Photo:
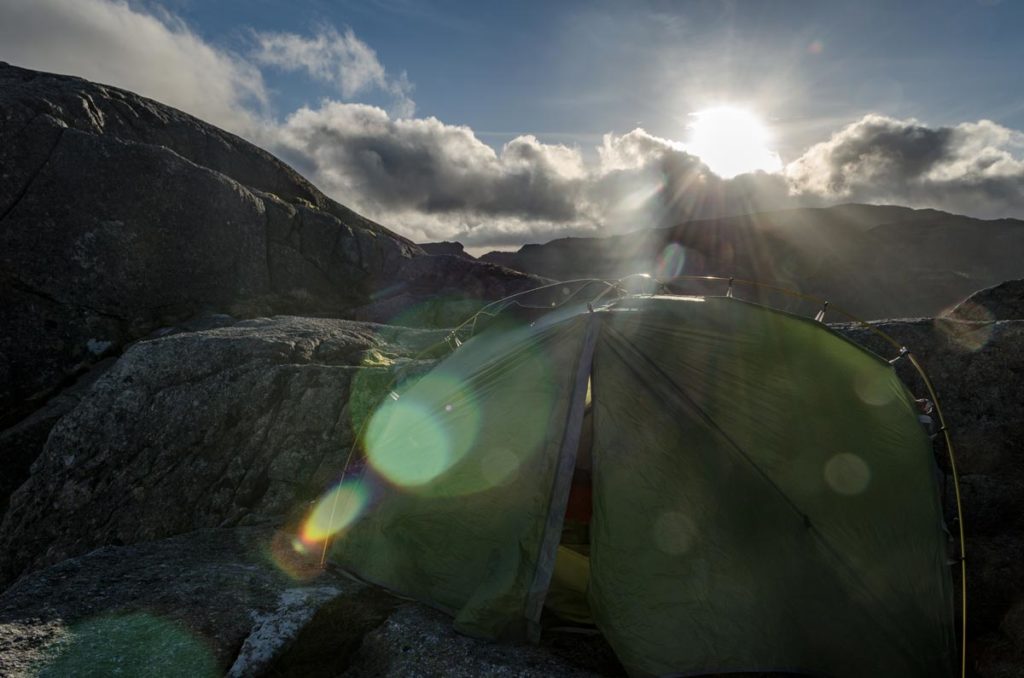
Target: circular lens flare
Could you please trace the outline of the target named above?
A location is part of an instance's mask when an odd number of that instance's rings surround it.
[[[854,375],[854,391],[860,399],[867,404],[874,406],[883,406],[889,403],[897,396],[897,392],[894,388],[893,384],[886,374],[875,371],[869,372],[859,372]]]
[[[957,308],[955,317],[940,317],[935,319],[934,323],[936,328],[957,348],[964,351],[976,352],[985,346],[991,338],[993,330],[995,317],[988,309],[981,305],[968,300],[960,304]]]
[[[671,279],[681,274],[684,269],[686,258],[686,251],[684,247],[674,242],[667,245],[659,255],[656,262],[655,277],[662,281]]]
[[[654,541],[660,550],[670,555],[682,555],[691,549],[696,537],[696,527],[689,517],[682,513],[673,511],[669,511],[661,514],[655,521],[653,527],[653,533]]]
[[[390,481],[400,486],[419,486],[434,480],[458,462],[472,446],[479,429],[479,412],[471,396],[456,382],[440,373],[429,373],[410,392],[395,399],[389,398],[381,404],[371,417],[364,438],[368,460],[377,471]]]
[[[271,561],[276,567],[292,579],[296,581],[310,581],[322,575],[323,571],[320,566],[322,551],[316,544],[304,542],[301,536],[297,536],[293,530],[287,529],[278,529],[274,534],[267,545],[268,554]]]
[[[824,469],[824,477],[829,487],[838,494],[849,496],[857,495],[866,490],[870,482],[871,474],[869,467],[863,459],[857,455],[849,453],[839,453],[830,458]]]
[[[519,471],[520,459],[513,451],[500,447],[485,451],[481,456],[480,463],[480,473],[487,487],[497,486],[513,479]]]
[[[42,666],[30,675],[55,676],[84,676],[145,675],[210,677],[223,674],[208,645],[181,623],[143,612],[129,612],[121,614],[114,613],[82,620],[71,625],[64,641],[52,647]]]
[[[308,545],[321,542],[333,536],[353,523],[365,507],[367,496],[364,486],[356,481],[349,481],[341,484],[324,494],[317,502],[313,510],[303,524],[301,531],[301,542]],[[295,547],[298,552],[301,547]]]

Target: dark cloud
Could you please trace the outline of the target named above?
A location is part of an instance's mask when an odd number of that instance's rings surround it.
[[[577,219],[576,198],[580,190],[581,167],[578,152],[563,146],[546,145],[529,136],[513,140],[499,154],[478,139],[469,128],[444,124],[436,119],[391,119],[383,109],[364,105],[327,102],[319,108],[297,110],[268,140],[282,154],[302,168],[310,168],[321,187],[343,201],[348,200],[376,213],[412,211],[420,214],[534,219],[553,221],[571,221]]]
[[[669,225],[691,218],[708,218],[761,209],[772,209],[793,205],[784,176],[755,173],[724,180],[713,173],[698,158],[685,152],[679,144],[638,129],[623,135],[606,134],[596,157],[587,163],[578,148],[542,143],[529,134],[512,140],[498,152],[481,142],[468,127],[448,125],[434,119],[393,119],[379,107],[326,101],[319,109],[301,109],[275,130],[270,140],[276,150],[303,170],[331,195],[399,229],[417,240],[457,238],[473,246],[505,246],[572,235],[585,235]]]

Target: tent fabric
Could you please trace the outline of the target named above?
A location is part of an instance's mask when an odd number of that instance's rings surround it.
[[[953,604],[930,441],[918,423],[912,398],[888,364],[819,323],[731,298],[633,297],[594,311],[566,310],[525,328],[480,333],[374,415],[365,438],[369,507],[335,546],[334,557],[364,577],[452,613],[458,630],[488,638],[526,637],[536,630],[538,598],[550,585],[575,457],[588,374],[593,414],[593,508],[587,598],[595,621],[630,674],[640,676],[779,670],[833,676],[951,676],[954,661]]]
[[[369,463],[360,481],[372,495],[363,519],[334,546],[335,558],[369,580],[452,613],[459,631],[485,638],[524,639],[537,635],[542,602],[552,573],[561,525],[557,519],[549,526],[548,517],[564,514],[574,461],[561,450],[575,400],[575,436],[579,436],[586,385],[576,384],[590,318],[569,313],[562,322],[550,321],[515,330],[482,334],[472,339],[396,399],[387,399],[371,419],[365,444]]]
[[[776,669],[834,676],[948,676],[953,664],[952,597],[930,441],[917,422],[913,400],[889,365],[818,324],[730,298],[696,300],[650,299],[608,314],[593,365],[595,516],[592,526],[590,600],[597,622],[624,664],[636,675]]]

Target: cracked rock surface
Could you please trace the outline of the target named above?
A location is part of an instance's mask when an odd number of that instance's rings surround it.
[[[110,675],[220,676],[234,664],[251,676],[293,639],[302,623],[325,601],[341,597],[354,612],[364,586],[344,577],[319,569],[315,558],[304,558],[287,547],[270,527],[203,530],[170,539],[127,547],[105,547],[24,578],[0,597],[0,676],[54,675]],[[301,609],[289,604],[302,601]]]
[[[175,334],[135,344],[93,384],[89,393],[54,427],[26,482],[14,493],[0,527],[0,582],[9,582],[28,569],[51,564],[107,544],[127,544],[169,536],[207,527],[228,527],[301,513],[339,474],[360,423],[400,370],[424,369],[430,362],[413,360],[416,355],[441,339],[443,332],[328,319],[279,317],[244,321],[227,327]]]
[[[298,554],[273,526],[202,530],[172,538],[130,546],[105,547],[25,577],[0,597],[0,675],[16,678],[34,676],[97,675],[153,675],[198,678],[217,676],[301,676],[305,678],[344,676],[510,676],[533,678],[555,675],[580,677],[623,675],[606,643],[593,636],[568,643],[558,636],[546,639],[540,647],[484,642],[455,634],[446,616],[318,566],[318,559]]]

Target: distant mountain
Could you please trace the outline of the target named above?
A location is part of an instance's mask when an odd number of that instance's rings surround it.
[[[642,271],[665,279],[674,275],[717,275],[774,284],[824,298],[865,319],[937,315],[979,289],[1024,276],[1024,221],[1012,219],[982,220],[929,209],[853,204],[824,208],[806,208],[686,222],[673,227],[600,238],[563,238],[541,245],[529,243],[516,252],[489,252],[480,260],[559,280],[586,278],[618,278]],[[692,284],[681,286],[698,291],[724,291],[722,284],[703,286]],[[737,285],[736,293],[745,298],[764,298]],[[781,298],[772,301],[788,309],[800,305]]]

